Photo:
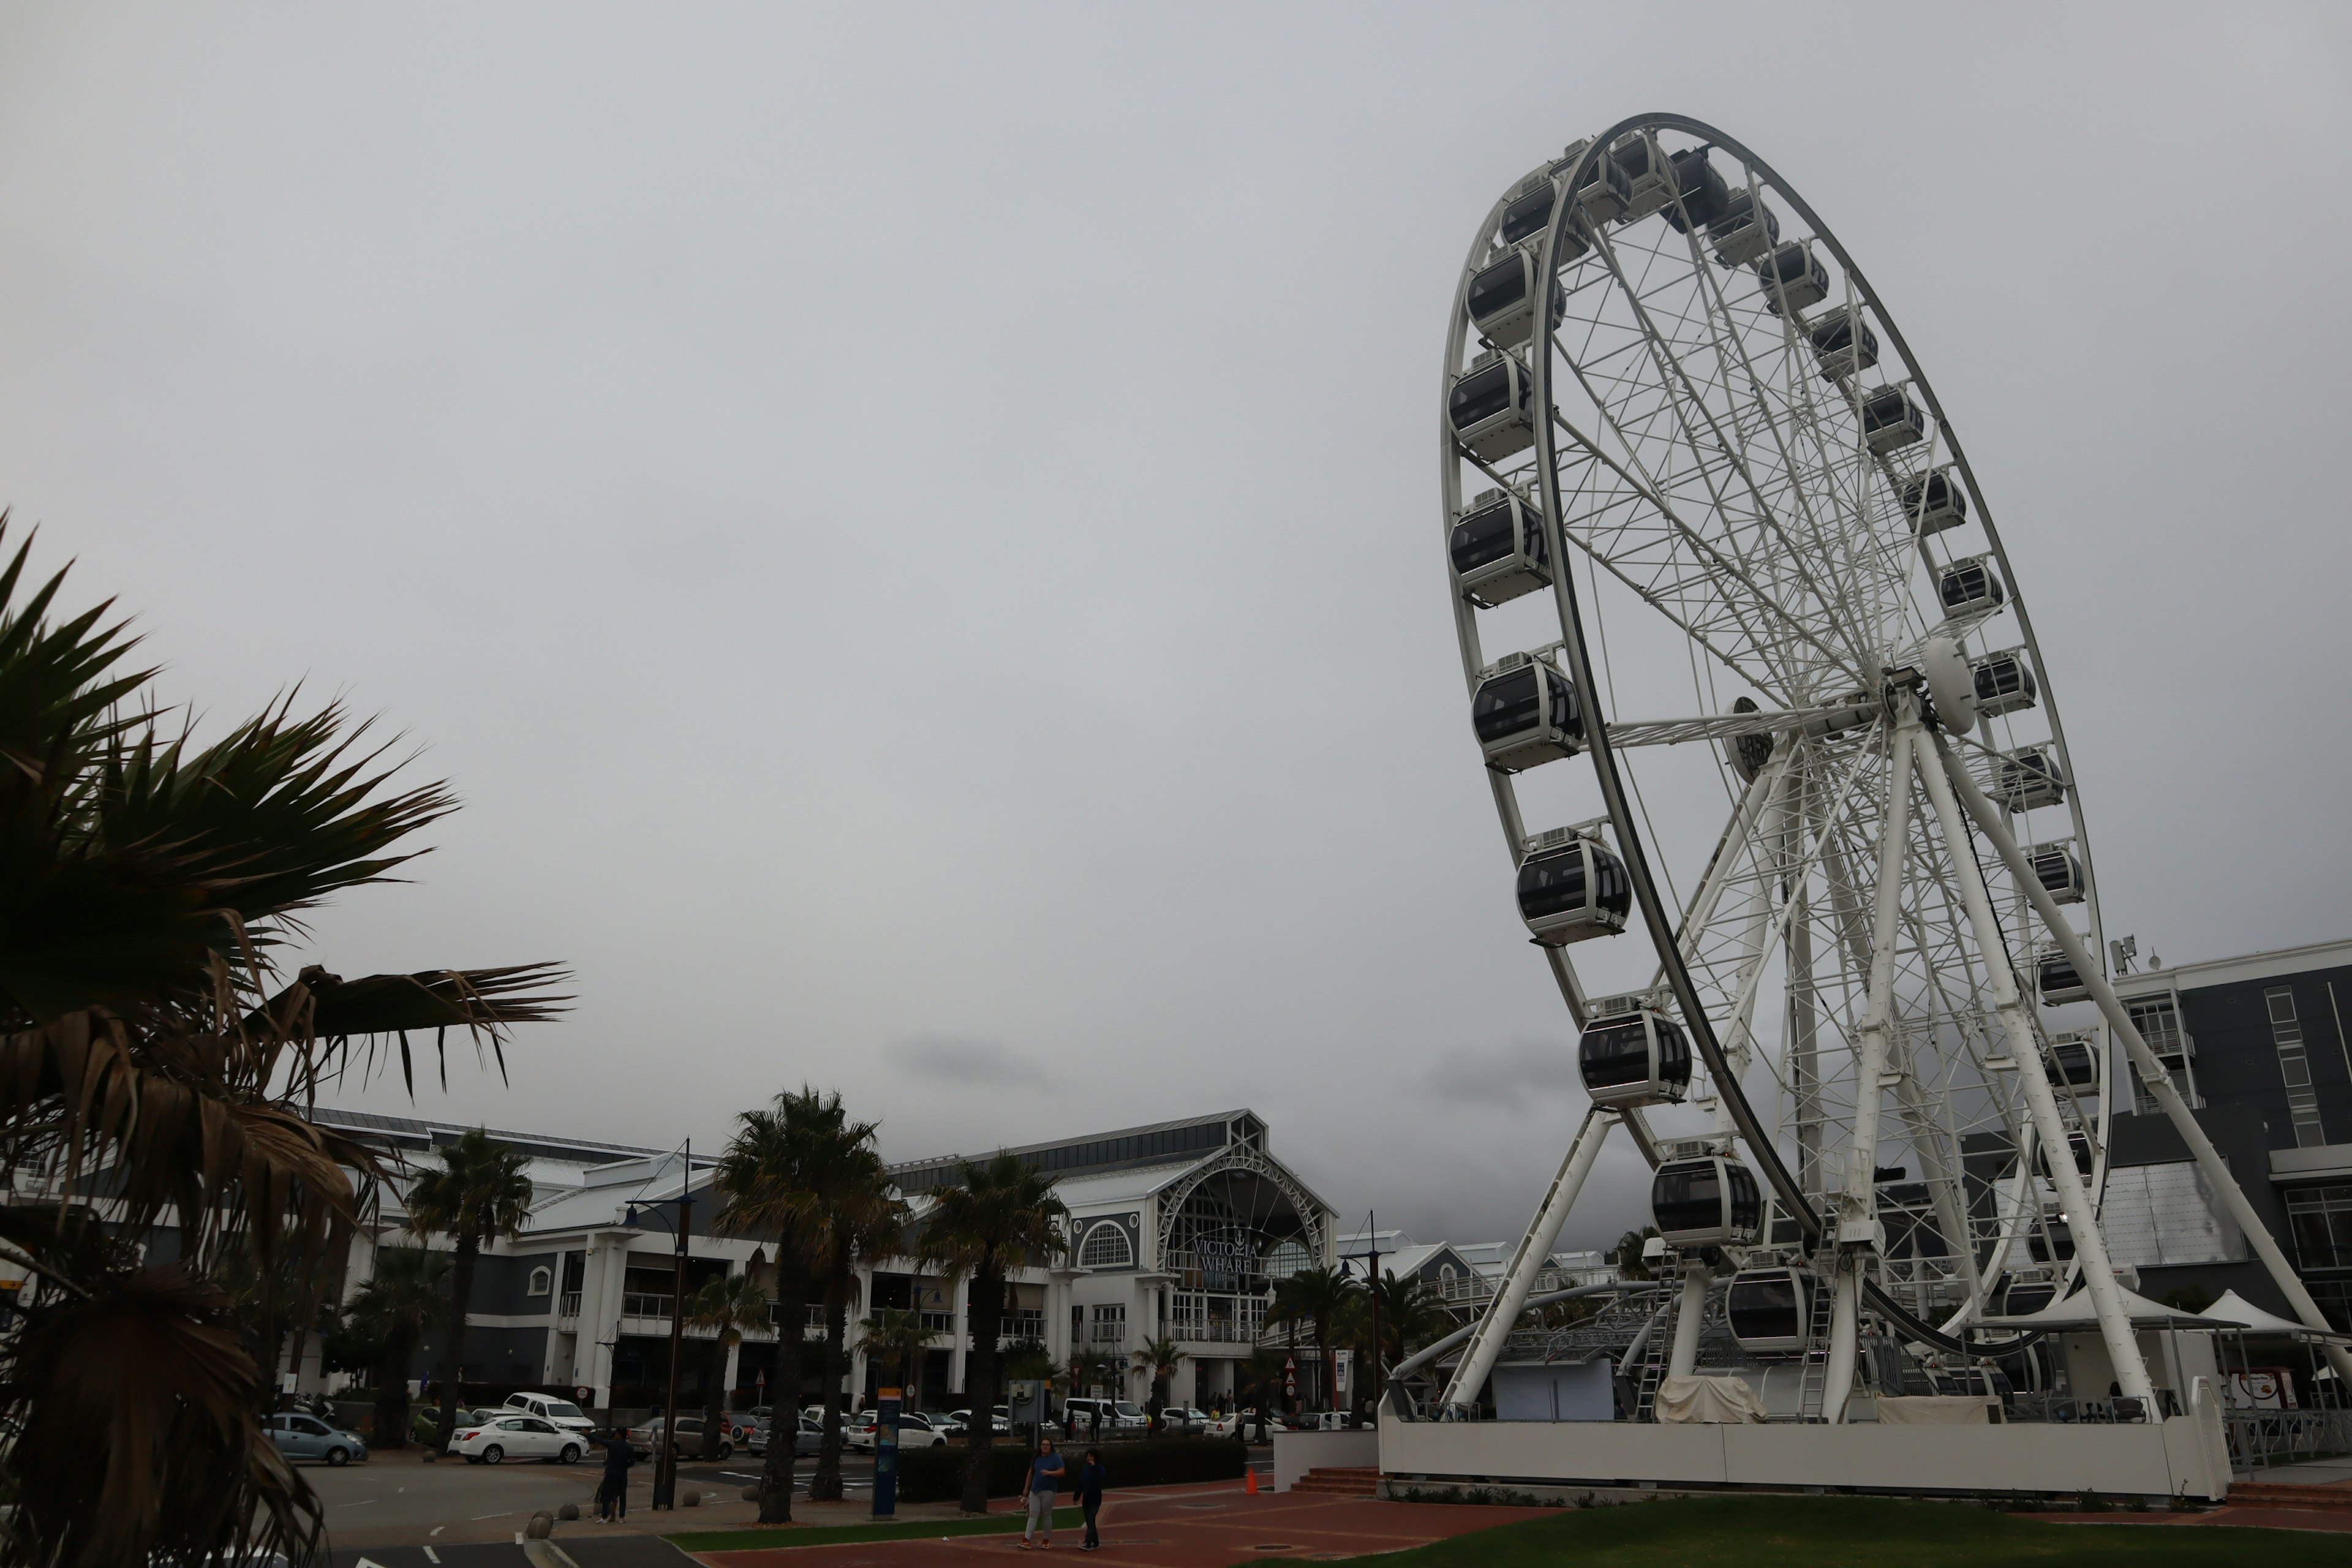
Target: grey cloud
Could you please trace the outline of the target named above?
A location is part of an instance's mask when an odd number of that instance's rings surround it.
[[[1426,1091],[1437,1099],[1465,1104],[1496,1106],[1520,1112],[1531,1110],[1530,1100],[1581,1092],[1572,1045],[1536,1039],[1518,1039],[1494,1046],[1451,1047],[1425,1075]]]
[[[1003,1089],[1045,1084],[1047,1077],[1035,1063],[997,1041],[950,1037],[924,1037],[895,1042],[884,1048],[887,1058],[916,1074],[945,1082],[985,1088]]]

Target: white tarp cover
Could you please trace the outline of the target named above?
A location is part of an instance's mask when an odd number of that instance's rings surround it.
[[[1659,1423],[1725,1424],[1760,1423],[1766,1421],[1766,1408],[1753,1388],[1738,1375],[1677,1377],[1670,1375],[1662,1378],[1654,1395],[1655,1417]]]
[[[1995,1329],[2007,1328],[2055,1330],[2080,1329],[2097,1330],[2098,1321],[2089,1291],[2085,1288],[2068,1297],[2053,1300],[2033,1313],[2011,1316],[1989,1316],[1977,1320],[1973,1326]],[[2127,1289],[2117,1290],[2127,1319],[2134,1327],[2199,1330],[2208,1328],[2204,1319],[2154,1301]]]
[[[1496,1366],[1491,1379],[1498,1421],[1613,1421],[1615,1415],[1612,1362],[1602,1358],[1580,1363]]]
[[[2252,1329],[2260,1332],[2316,1337],[2315,1332],[2300,1322],[2281,1317],[2251,1303],[2232,1289],[2198,1315],[2219,1323]]]
[[[1879,1395],[1874,1402],[1878,1422],[1883,1425],[1927,1426],[1931,1425],[1988,1425],[1990,1421],[1990,1406],[1994,1402],[1990,1395],[1899,1396]]]

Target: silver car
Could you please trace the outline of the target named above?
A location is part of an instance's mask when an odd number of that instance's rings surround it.
[[[364,1460],[369,1457],[365,1442],[357,1434],[337,1430],[313,1415],[299,1413],[282,1413],[268,1416],[266,1430],[282,1455],[290,1459],[302,1458],[321,1460],[331,1467],[341,1467],[354,1459]]]

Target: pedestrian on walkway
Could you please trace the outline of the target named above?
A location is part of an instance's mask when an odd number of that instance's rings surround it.
[[[1088,1447],[1076,1473],[1074,1483],[1075,1498],[1083,1510],[1086,1533],[1082,1550],[1090,1551],[1100,1549],[1097,1517],[1102,1503],[1106,1476],[1098,1450]]]
[[[634,1460],[633,1447],[625,1435],[617,1435],[607,1441],[603,1476],[596,1497],[600,1522],[613,1523],[625,1520],[629,1469]]]
[[[1065,1471],[1065,1465],[1051,1438],[1040,1438],[1039,1448],[1029,1468],[1027,1493],[1027,1518],[1019,1550],[1032,1550],[1032,1534],[1043,1533],[1037,1549],[1050,1549],[1054,1506]]]

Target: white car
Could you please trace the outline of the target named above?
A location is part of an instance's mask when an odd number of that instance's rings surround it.
[[[544,1394],[525,1392],[510,1394],[501,1413],[534,1416],[581,1436],[583,1441],[594,1431],[594,1424],[574,1403]]]
[[[496,1465],[509,1458],[541,1459],[571,1465],[581,1458],[584,1451],[585,1438],[540,1417],[517,1414],[502,1414],[480,1425],[461,1426],[454,1448],[470,1463]]]
[[[901,1449],[945,1446],[949,1439],[945,1433],[935,1426],[928,1415],[903,1412],[899,1417],[898,1444]],[[862,1451],[872,1451],[878,1447],[878,1417],[869,1412],[852,1421],[845,1435],[846,1446]]]
[[[1238,1429],[1254,1426],[1257,1412],[1253,1408],[1231,1412],[1210,1419],[1204,1429],[1206,1436],[1232,1438]]]

